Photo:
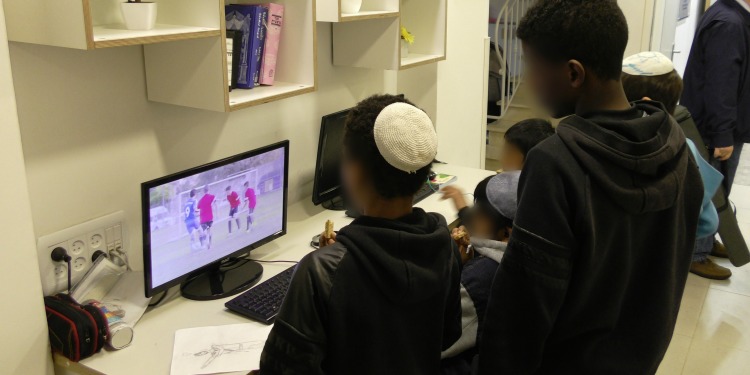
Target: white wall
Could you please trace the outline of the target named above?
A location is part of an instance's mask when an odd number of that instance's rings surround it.
[[[142,267],[141,244],[140,182],[155,178],[285,139],[291,139],[290,197],[292,201],[311,195],[311,190],[321,116],[352,106],[359,100],[385,90],[387,72],[362,69],[332,67],[331,60],[330,26],[322,23],[318,26],[319,92],[313,93],[228,114],[223,114],[174,106],[147,101],[141,46],[89,51],[82,51],[12,43],[10,49],[29,184],[34,225],[37,235],[44,235],[110,212],[125,210],[132,248],[131,260],[136,268]],[[429,107],[435,104],[417,101],[417,105]]]
[[[484,151],[486,135],[486,108],[488,49],[486,45],[487,32],[485,20],[489,17],[489,0],[448,0],[448,33],[447,60],[438,63],[437,100],[437,126],[440,144],[438,157],[442,161],[480,169],[484,163]]]
[[[23,158],[14,91],[10,68],[4,12],[0,3],[0,169],[4,180],[0,187],[0,205],[4,213],[0,216],[0,250],[3,254],[3,259],[0,263],[0,285],[2,289],[3,310],[1,315],[3,321],[0,325],[0,374],[52,374],[52,364],[48,346],[48,336],[41,293],[33,227]]]
[[[688,18],[680,21],[677,24],[675,33],[673,62],[675,63],[675,69],[679,72],[681,76],[684,75],[693,41],[695,32],[701,16],[703,12],[701,8],[701,2],[697,0],[692,0],[691,5],[690,14]]]

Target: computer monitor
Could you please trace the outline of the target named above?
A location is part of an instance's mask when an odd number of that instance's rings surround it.
[[[151,181],[142,184],[143,250],[146,296],[150,297],[180,283],[183,297],[199,300],[217,299],[241,292],[254,284],[262,274],[262,265],[241,257],[259,246],[286,234],[289,149],[289,142],[285,141]]]
[[[345,207],[343,196],[343,190],[341,186],[340,170],[343,138],[344,136],[346,119],[351,109],[347,109],[339,112],[327,115],[322,118],[313,190],[312,200],[315,205],[323,205],[326,209],[343,210]]]

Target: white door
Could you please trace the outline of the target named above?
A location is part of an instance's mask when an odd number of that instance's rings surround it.
[[[655,37],[654,46],[660,51],[673,60],[676,69],[682,76],[684,74],[694,37],[695,31],[703,11],[702,7],[705,2],[698,0],[660,0],[657,4],[657,14],[660,6],[662,10],[661,16],[662,22],[661,29],[655,28],[655,31],[661,31]],[[687,17],[679,11],[685,6],[687,10]]]
[[[654,0],[618,0],[617,3],[621,8],[627,20],[629,29],[629,41],[625,55],[627,56],[651,49],[651,37],[654,14]]]

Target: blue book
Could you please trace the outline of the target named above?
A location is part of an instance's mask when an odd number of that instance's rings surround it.
[[[255,86],[259,86],[261,65],[265,43],[266,33],[266,24],[268,16],[268,8],[258,5],[254,5],[252,29],[253,35],[250,42],[251,46],[250,55],[250,66],[249,68],[252,73],[253,82]]]
[[[255,85],[253,78],[255,68],[252,64],[253,60],[251,59],[252,41],[253,20],[256,13],[252,6],[234,5],[227,5],[225,9],[226,29],[236,31],[242,33],[239,68],[240,69],[237,80],[236,88],[247,89],[252,89]]]

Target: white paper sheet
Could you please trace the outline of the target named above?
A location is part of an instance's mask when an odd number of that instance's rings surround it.
[[[250,323],[230,325],[182,329],[175,332],[175,340],[170,375],[188,375],[221,373],[239,371],[250,371],[259,368],[260,356],[264,345],[272,326],[261,326],[257,324]]]
[[[117,310],[121,310],[125,313],[121,320],[133,328],[145,312],[151,299],[146,297],[144,293],[144,276],[142,271],[131,271],[122,275],[119,281],[101,301],[105,305],[113,311]]]

